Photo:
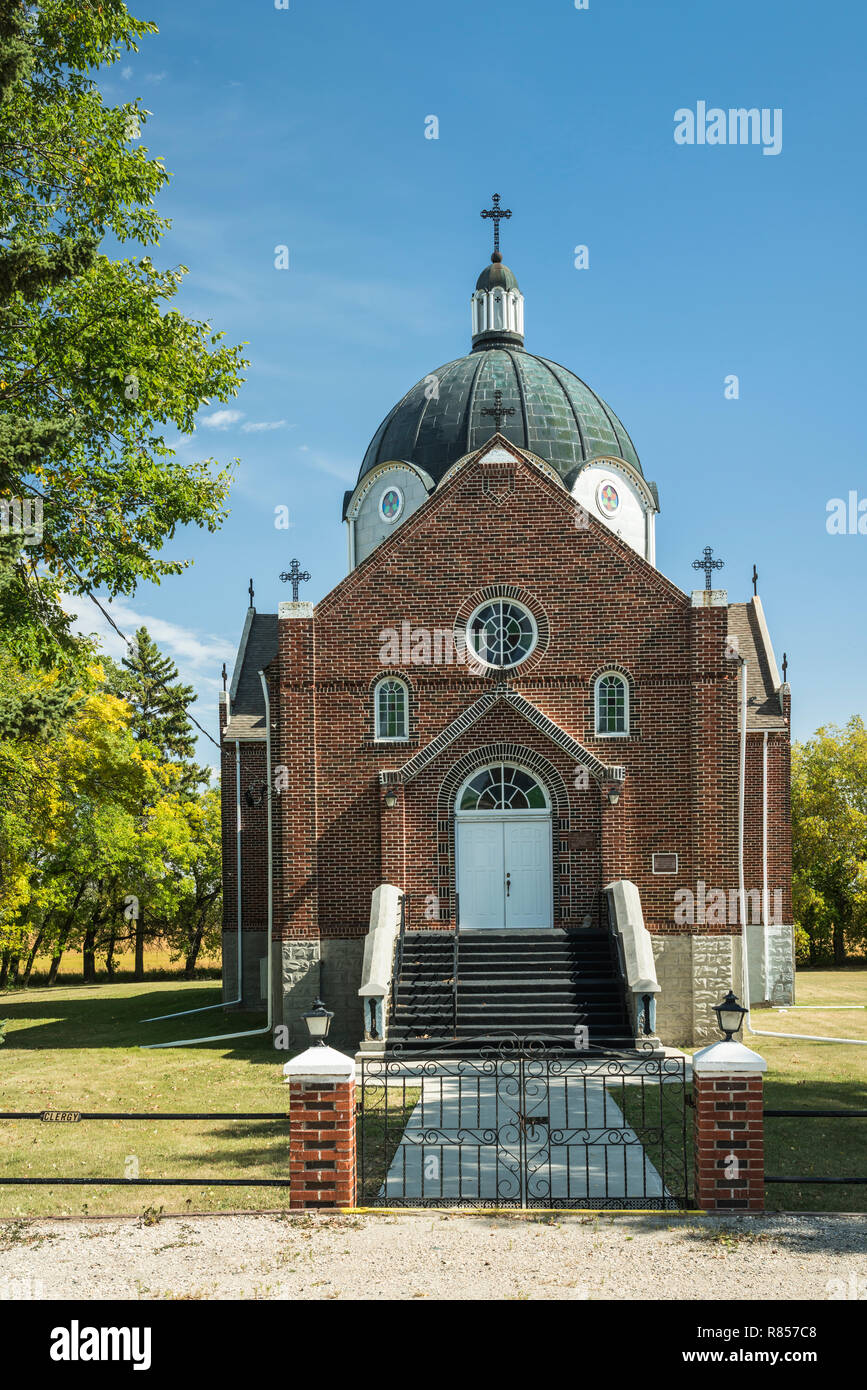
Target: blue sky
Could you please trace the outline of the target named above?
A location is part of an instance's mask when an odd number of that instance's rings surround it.
[[[858,8],[733,0],[726,5],[590,0],[586,11],[569,0],[440,0],[437,5],[294,0],[282,11],[269,0],[131,0],[132,12],[157,21],[161,32],[101,83],[110,101],[140,96],[152,112],[143,141],[173,174],[159,208],[174,224],[154,259],[190,267],[178,305],[248,346],[251,368],[237,401],[203,410],[195,437],[180,442],[183,457],[241,458],[227,523],[214,535],[192,529],[174,538],[169,553],[194,559],[193,568],[114,606],[126,631],[143,620],[200,692],[197,716],[214,731],[220,663],[231,662],[244,617],[251,574],[262,612],[289,594],[277,577],[295,553],[313,576],[303,596],[317,601],[346,573],[342,498],[382,417],[415,380],[469,349],[469,295],[490,251],[490,227],[478,215],[496,189],[514,215],[503,229],[503,249],[526,297],[526,347],[571,367],[617,410],[660,493],[656,561],[686,591],[697,585],[691,563],[708,543],[727,562],[720,578],[734,601],[748,598],[753,561],[777,653],[788,652],[797,737],[861,711],[866,664],[862,609],[867,536],[826,533],[828,499],[867,496],[864,444],[865,221],[863,56],[867,23]],[[768,157],[758,145],[676,145],[674,112],[708,106],[782,109],[782,151]],[[290,270],[274,269],[274,247],[289,246]],[[288,505],[292,529],[274,529],[274,509]],[[574,269],[574,247],[589,246],[589,270]],[[739,400],[724,398],[728,374],[739,377]],[[424,138],[428,115],[439,118],[439,139]]]

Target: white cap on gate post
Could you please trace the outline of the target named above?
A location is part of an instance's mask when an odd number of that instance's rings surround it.
[[[332,1082],[353,1080],[355,1076],[355,1060],[329,1046],[311,1046],[296,1057],[284,1064],[283,1071],[285,1082],[319,1080]]]
[[[698,1076],[757,1074],[763,1074],[769,1065],[765,1059],[742,1044],[732,1040],[717,1041],[693,1054],[692,1063],[693,1074]]]

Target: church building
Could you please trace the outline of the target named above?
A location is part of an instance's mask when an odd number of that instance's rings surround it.
[[[469,352],[424,375],[387,414],[361,459],[356,486],[343,498],[349,573],[316,605],[299,598],[300,566],[292,561],[293,598],[267,614],[248,608],[230,687],[221,698],[225,1003],[260,1008],[270,999],[272,1024],[286,1024],[291,1047],[305,1045],[304,1014],[319,997],[335,1015],[330,1040],[352,1049],[468,1047],[518,1034],[572,1045],[624,1049],[648,1040],[691,1045],[717,1036],[713,1007],[731,989],[754,1004],[791,1002],[794,982],[789,791],[790,692],[780,674],[759,596],[735,603],[711,582],[718,563],[707,547],[689,592],[656,569],[657,493],[622,422],[606,402],[570,370],[524,348],[524,296],[499,251],[499,198],[494,198],[495,250],[472,295]],[[709,518],[696,518],[700,542]]]

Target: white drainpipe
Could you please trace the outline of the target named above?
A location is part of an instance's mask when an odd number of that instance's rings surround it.
[[[267,866],[268,924],[266,948],[267,970],[267,1020],[265,1026],[243,1031],[157,1044],[140,1045],[147,1050],[171,1047],[194,1046],[208,1042],[228,1040],[272,1032],[272,980],[273,874],[272,813],[270,796],[272,784],[271,765],[271,725],[269,692],[264,672],[259,670],[265,703],[267,792],[265,801],[267,818]],[[238,773],[240,762],[239,747],[236,740],[236,773],[238,808],[237,842],[238,846],[238,926],[239,996],[241,991],[241,949],[240,926],[241,921],[240,876],[240,779]]]
[[[747,660],[741,657],[741,737],[739,783],[738,860],[739,912],[741,931],[741,949],[743,984],[743,1003],[747,1010],[744,1020],[745,1029],[752,1035],[800,1040],[817,1041],[867,1046],[867,1040],[814,1035],[806,1035],[756,1029],[752,1027],[751,1020],[749,976],[746,925],[746,910],[744,876],[744,818],[747,708]]]
[[[242,916],[241,893],[241,831],[240,786],[240,744],[236,738],[235,743],[236,761],[236,870],[237,922],[237,997],[230,1000],[222,1000],[217,1004],[200,1007],[167,1015],[143,1019],[145,1023],[165,1020],[170,1018],[188,1016],[192,1014],[231,1006],[242,1001],[242,941],[241,930]]]

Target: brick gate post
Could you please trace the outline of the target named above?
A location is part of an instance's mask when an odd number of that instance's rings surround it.
[[[290,1209],[352,1207],[356,1206],[356,1155],[355,1060],[327,1046],[313,1046],[283,1066],[285,1082],[290,1085]]]
[[[706,1210],[764,1210],[763,1075],[767,1068],[766,1060],[737,1041],[729,1040],[714,1043],[693,1055],[693,1087],[695,1114],[695,1199],[697,1207]]]

